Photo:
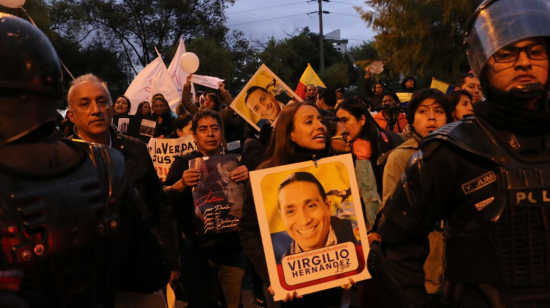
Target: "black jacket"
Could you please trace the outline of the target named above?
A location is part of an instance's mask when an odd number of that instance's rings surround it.
[[[175,230],[173,227],[172,220],[175,215],[166,200],[161,183],[155,170],[149,153],[145,144],[141,140],[118,133],[112,128],[111,130],[112,148],[117,149],[123,154],[126,166],[126,171],[132,182],[133,187],[138,191],[139,195],[146,205],[151,215],[151,219],[154,223],[158,227],[163,240],[163,245],[168,256],[173,270],[179,272],[179,262],[178,247],[175,238]],[[75,139],[82,139],[77,133],[72,137]]]

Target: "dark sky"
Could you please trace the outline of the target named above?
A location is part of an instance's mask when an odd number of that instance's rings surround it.
[[[312,32],[319,33],[319,20],[318,13],[307,15],[311,12],[318,12],[319,6],[317,1],[313,2],[293,0],[236,0],[235,4],[226,11],[228,17],[227,26],[231,29],[241,30],[247,38],[266,42],[273,35],[277,40],[287,37],[287,33],[291,34],[297,28],[309,27]],[[374,34],[371,28],[367,28],[366,24],[361,19],[353,6],[359,6],[366,8],[363,0],[341,0],[322,3],[323,11],[327,11],[331,14],[323,14],[323,30],[324,34],[340,28],[341,38],[349,40],[348,46],[360,44],[364,41],[372,40]]]

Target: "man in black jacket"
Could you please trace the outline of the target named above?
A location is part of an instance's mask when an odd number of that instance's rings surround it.
[[[196,158],[222,155],[226,154],[220,143],[223,139],[223,132],[222,119],[218,112],[210,110],[202,110],[194,115],[192,122],[193,136],[197,144],[197,150],[176,159],[171,166],[165,181],[165,190],[167,197],[176,208],[176,216],[181,234],[182,260],[183,271],[182,281],[191,307],[203,307],[207,308],[216,306],[212,292],[214,288],[212,284],[213,278],[211,272],[215,272],[223,293],[223,299],[228,308],[238,308],[241,301],[241,286],[244,275],[244,256],[237,231],[217,234],[203,234],[199,221],[195,215],[195,203],[193,199],[192,190],[198,185],[202,178],[200,170],[189,168],[189,161]],[[247,166],[239,166],[231,172],[231,180],[238,183],[247,181],[249,177]]]
[[[426,236],[437,221],[445,220],[445,258],[443,303],[452,307],[550,307],[550,235],[547,219],[550,212],[550,155],[550,114],[547,101],[548,89],[548,47],[550,35],[550,0],[487,0],[480,5],[467,29],[465,44],[469,61],[474,73],[480,77],[487,101],[475,103],[475,117],[451,123],[426,137],[419,152],[413,156],[393,196],[387,202],[376,230],[382,236],[381,249],[374,245],[368,258],[370,273],[385,287],[388,306],[424,307],[432,305],[424,287],[423,264],[429,249]]]
[[[73,138],[105,145],[117,149],[123,154],[126,164],[126,170],[132,181],[133,185],[146,205],[151,217],[145,217],[154,227],[160,226],[163,243],[170,258],[172,269],[170,281],[176,279],[179,274],[179,261],[177,245],[175,241],[175,231],[171,222],[172,216],[168,207],[160,181],[153,166],[152,161],[144,143],[134,138],[117,133],[111,124],[113,113],[113,105],[108,91],[105,84],[98,78],[90,73],[79,77],[73,81],[68,94],[69,107],[67,114],[70,120],[75,124]],[[145,289],[150,293],[161,289],[167,284],[160,276],[156,283],[150,280],[157,287],[133,288],[127,284],[119,289],[128,292],[145,293]],[[159,267],[155,260],[143,256],[143,258],[129,258],[129,262],[134,262],[136,275],[140,275],[139,268],[148,267],[152,268]],[[137,301],[144,302],[145,295],[140,296],[133,294]],[[127,302],[127,299],[121,299],[125,294],[119,292],[117,300]],[[137,282],[131,276],[125,275],[130,281]]]

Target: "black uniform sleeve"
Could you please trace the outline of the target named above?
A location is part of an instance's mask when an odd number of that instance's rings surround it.
[[[389,274],[397,281],[403,293],[404,299],[415,307],[424,307],[429,301],[424,284],[425,283],[423,267],[426,258],[429,252],[428,234],[436,223],[443,218],[444,213],[451,204],[448,197],[453,196],[456,185],[448,185],[455,182],[453,168],[449,161],[449,154],[442,151],[426,160],[420,151],[411,157],[406,170],[392,197],[388,200],[382,212],[381,218],[375,232],[381,234],[383,249]]]

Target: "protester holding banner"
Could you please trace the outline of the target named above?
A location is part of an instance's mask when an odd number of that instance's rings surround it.
[[[186,84],[184,86],[182,94],[182,103],[189,113],[189,114],[193,115],[203,108],[218,111],[223,119],[225,141],[229,142],[237,140],[242,140],[244,136],[245,121],[239,116],[229,107],[233,100],[233,98],[229,92],[225,88],[225,84],[219,81],[218,85],[221,97],[223,100],[223,106],[218,95],[212,92],[208,92],[204,94],[205,100],[201,107],[199,108],[191,102],[190,95],[192,73],[187,78]]]
[[[152,219],[152,229],[159,228],[172,268],[171,281],[179,275],[179,265],[174,232],[171,222],[171,217],[161,184],[152,163],[151,158],[144,144],[137,139],[117,133],[111,125],[111,121],[114,111],[110,96],[105,84],[96,75],[88,74],[79,77],[72,82],[68,97],[69,108],[67,112],[68,117],[75,125],[73,138],[105,145],[116,149],[123,154],[126,165],[126,172],[131,178],[133,187],[138,191],[139,195],[146,207],[147,214],[141,213],[144,218]],[[136,301],[144,301],[152,304],[134,307],[155,307],[153,303],[159,295],[158,291],[165,287],[169,277],[162,276],[166,266],[162,254],[158,255],[154,251],[146,252],[139,248],[144,248],[141,242],[147,239],[133,239],[131,243],[136,250],[126,256],[124,266],[120,266],[119,295],[117,302],[137,305]],[[149,272],[154,272],[156,276],[142,277],[143,271]],[[149,297],[144,298],[146,294],[136,295],[138,293],[148,293]],[[129,292],[135,295],[130,297]]]
[[[130,117],[130,121],[128,127],[128,132],[124,134],[138,139],[144,142],[144,143],[148,143],[151,137],[146,135],[141,134],[140,131],[142,125],[143,120],[154,122],[155,116],[151,112],[151,104],[147,101],[143,101],[138,104],[137,110],[135,115]]]
[[[114,105],[114,109],[113,124],[117,127],[119,131],[125,134],[128,134],[130,130],[130,118],[132,117],[128,115],[131,107],[130,99],[122,95],[117,98],[117,99]]]
[[[303,103],[294,103],[285,107],[279,116],[269,146],[268,153],[271,153],[257,169],[261,169],[326,157],[331,155],[329,139],[319,111],[313,106]],[[247,185],[247,194],[243,208],[243,214],[240,225],[241,242],[247,256],[262,279],[266,288],[270,287],[270,282],[254,201],[250,185]],[[291,301],[281,305],[285,307],[340,307],[341,297],[341,291],[336,288],[301,296],[295,292],[287,295],[286,301]],[[272,297],[268,295],[268,307],[273,307]]]
[[[169,107],[168,102],[165,98],[161,93],[156,93],[158,94],[153,95],[152,101],[152,105],[154,117],[156,121],[156,124],[153,137],[158,138],[162,138],[169,137],[173,129],[173,120],[172,113]]]
[[[228,308],[236,308],[240,305],[241,295],[241,285],[244,274],[244,256],[240,243],[239,236],[236,231],[224,233],[210,234],[199,228],[204,224],[203,217],[198,217],[195,208],[195,201],[193,197],[193,190],[206,179],[198,168],[191,168],[188,163],[198,158],[218,157],[225,154],[224,150],[221,145],[223,139],[222,120],[218,112],[211,110],[205,109],[198,112],[193,116],[192,125],[193,136],[197,144],[198,149],[188,154],[176,158],[171,167],[165,182],[165,191],[168,197],[175,206],[178,229],[183,236],[181,242],[182,272],[186,273],[181,278],[191,307],[210,307],[215,302],[213,281],[215,277],[221,286],[224,301]],[[234,182],[239,183],[246,182],[249,177],[246,166],[239,166],[231,171],[229,178]],[[205,202],[215,201],[212,197]]]

